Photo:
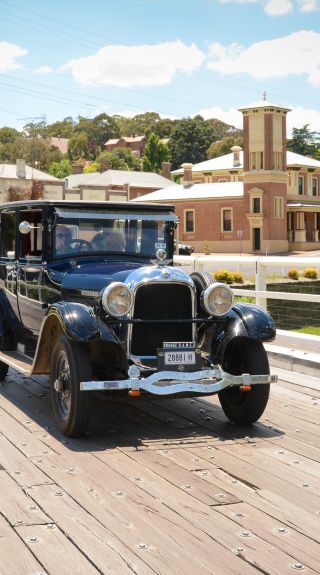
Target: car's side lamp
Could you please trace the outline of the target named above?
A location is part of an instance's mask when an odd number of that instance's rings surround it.
[[[19,232],[24,235],[28,234],[34,229],[43,229],[43,226],[40,224],[39,226],[35,226],[29,222],[27,221],[22,221],[19,225]]]

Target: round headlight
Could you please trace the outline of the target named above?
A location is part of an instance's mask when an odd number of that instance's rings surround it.
[[[205,310],[209,315],[218,316],[222,316],[228,313],[231,308],[233,304],[234,298],[232,290],[226,285],[222,283],[214,283],[216,284],[209,285],[203,293],[202,296],[202,305]]]
[[[132,307],[133,303],[133,294],[129,287],[123,283],[119,282],[114,282],[107,286],[102,293],[102,305],[105,311],[112,316],[119,318],[124,316],[129,313]]]

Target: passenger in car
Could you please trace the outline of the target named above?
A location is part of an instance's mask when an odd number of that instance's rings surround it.
[[[72,238],[72,234],[71,229],[64,225],[58,225],[56,229],[55,242],[55,247],[56,255],[62,255],[71,251],[70,244]]]
[[[120,231],[116,230],[110,231],[104,231],[97,233],[91,241],[92,246],[94,250],[99,251],[119,251],[123,252],[125,248],[125,239],[123,235]]]

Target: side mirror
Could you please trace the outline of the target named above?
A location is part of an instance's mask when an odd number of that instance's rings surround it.
[[[42,229],[42,225],[38,226],[34,226],[34,225],[27,221],[22,221],[19,225],[19,232],[24,235],[28,234],[30,233],[32,229]]]

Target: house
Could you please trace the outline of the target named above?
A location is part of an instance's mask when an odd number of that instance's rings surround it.
[[[50,142],[51,146],[58,148],[63,155],[67,155],[68,151],[68,147],[70,139],[68,138],[64,138],[57,136],[59,137],[50,137]]]
[[[101,173],[92,173],[72,175],[65,178],[65,199],[76,199],[106,201],[126,201],[149,193],[164,187],[170,187],[175,183],[161,175],[150,172],[144,172],[120,170],[107,170]],[[168,163],[163,163],[167,165],[163,167],[164,173]]]
[[[145,134],[140,136],[124,137],[125,136],[115,139],[110,139],[105,143],[104,147],[106,151],[110,152],[116,148],[122,147],[131,149],[133,154],[138,157],[142,157],[144,152],[144,148],[146,144],[147,140]]]
[[[30,166],[26,165],[24,160],[18,159],[15,164],[0,164],[0,201],[2,202],[27,198],[34,199],[39,197],[49,199],[62,199],[63,195],[63,182],[57,178]]]
[[[320,162],[286,150],[286,116],[290,109],[264,100],[240,109],[243,115],[244,150],[235,145],[229,154],[194,165],[185,163],[181,169],[173,171],[172,175],[181,177],[180,183],[141,197],[139,201],[171,202],[175,204],[180,221],[179,237],[181,241],[191,243],[197,251],[203,252],[205,240],[212,252],[238,252],[240,243],[242,251],[258,253],[276,253],[297,250],[320,250]]]

